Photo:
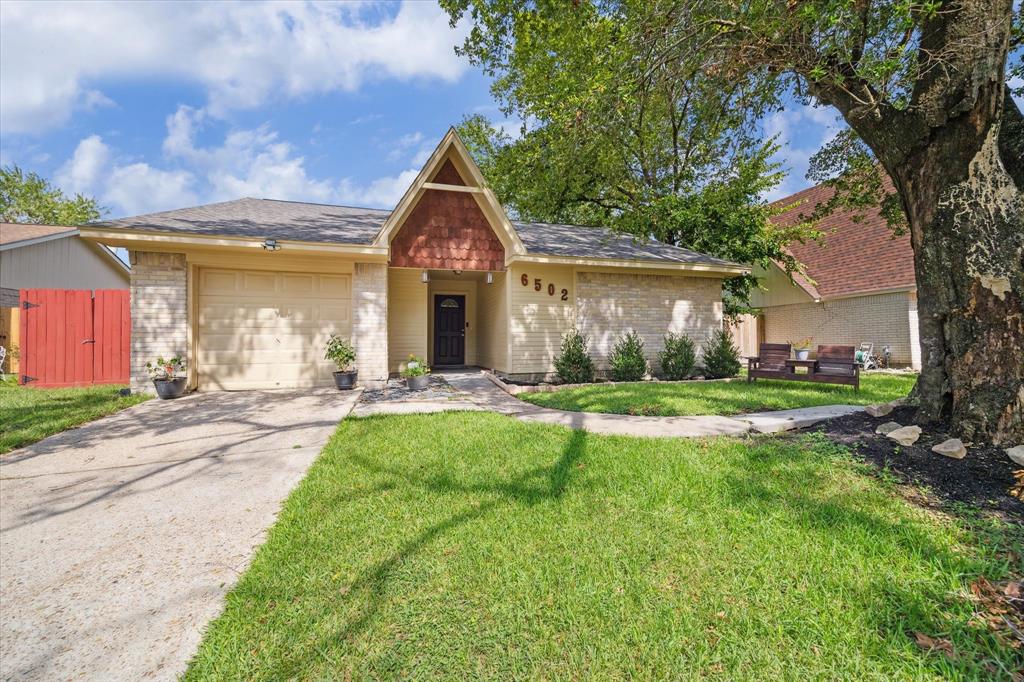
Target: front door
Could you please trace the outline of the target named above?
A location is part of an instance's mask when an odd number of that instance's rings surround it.
[[[447,365],[465,365],[465,296],[459,295],[435,295],[434,337],[434,364],[438,366]]]

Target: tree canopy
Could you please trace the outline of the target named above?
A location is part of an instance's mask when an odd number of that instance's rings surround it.
[[[102,212],[96,200],[79,194],[69,197],[61,190],[34,172],[25,172],[16,165],[0,167],[0,218],[3,222],[64,225],[79,225],[99,218]]]
[[[768,223],[773,210],[760,198],[780,181],[783,172],[769,160],[777,148],[774,141],[761,139],[757,116],[777,105],[777,93],[762,82],[734,78],[711,62],[659,61],[641,3],[542,3],[544,11],[517,9],[517,3],[467,3],[456,0],[445,3],[455,17],[469,10],[477,23],[462,50],[495,78],[492,91],[507,113],[527,122],[515,140],[481,116],[468,117],[458,129],[501,201],[522,219],[606,226],[646,239],[650,237],[732,260],[767,265],[773,260],[792,270],[799,267],[784,245],[813,235],[806,222],[779,230]],[[726,283],[728,313],[743,311],[754,279],[741,276]]]

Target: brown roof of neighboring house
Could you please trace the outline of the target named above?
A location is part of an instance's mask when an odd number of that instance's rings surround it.
[[[66,233],[70,235],[78,233],[77,227],[30,224],[0,223],[0,245],[4,245],[50,237]]]
[[[805,267],[808,276],[814,280],[814,284],[796,275],[795,281],[815,299],[825,299],[916,286],[913,256],[909,234],[894,238],[891,229],[877,208],[857,211],[838,210],[817,222],[817,228],[824,234],[821,242],[809,241],[805,244],[791,244],[788,249]],[[796,205],[772,219],[775,224],[790,225],[798,221],[801,214],[809,215],[817,204],[827,201],[832,195],[833,189],[817,185],[777,201],[773,205]],[[857,215],[864,216],[858,223],[852,219]]]

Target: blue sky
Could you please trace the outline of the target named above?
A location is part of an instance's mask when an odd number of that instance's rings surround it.
[[[491,98],[486,77],[453,52],[466,33],[466,25],[450,28],[447,16],[432,2],[323,4],[294,2],[182,4],[168,3],[0,2],[0,164],[17,164],[51,179],[67,190],[93,194],[114,217],[248,196],[391,208],[443,133],[467,114],[480,112],[513,131],[519,121],[504,119]],[[784,145],[778,159],[792,170],[785,183],[768,198],[782,197],[807,185],[804,175],[809,156],[839,128],[833,110],[794,106],[765,120],[764,128]]]

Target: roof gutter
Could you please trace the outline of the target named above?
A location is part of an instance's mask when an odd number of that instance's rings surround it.
[[[537,254],[513,254],[506,258],[506,264],[517,262],[570,265],[579,266],[623,268],[647,268],[699,273],[718,274],[725,276],[736,276],[751,273],[751,267],[734,263],[715,264],[709,263],[689,263],[665,260],[625,259],[560,256]]]
[[[184,246],[204,248],[245,249],[263,249],[266,241],[257,237],[243,237],[220,235],[202,235],[120,228],[105,226],[81,226],[80,231],[83,238],[109,245],[140,249],[144,250],[147,246],[167,250],[177,246]],[[275,239],[277,245],[283,250],[308,254],[340,255],[361,256],[376,260],[382,258],[386,259],[388,255],[387,247],[359,244],[314,242],[282,239]]]

